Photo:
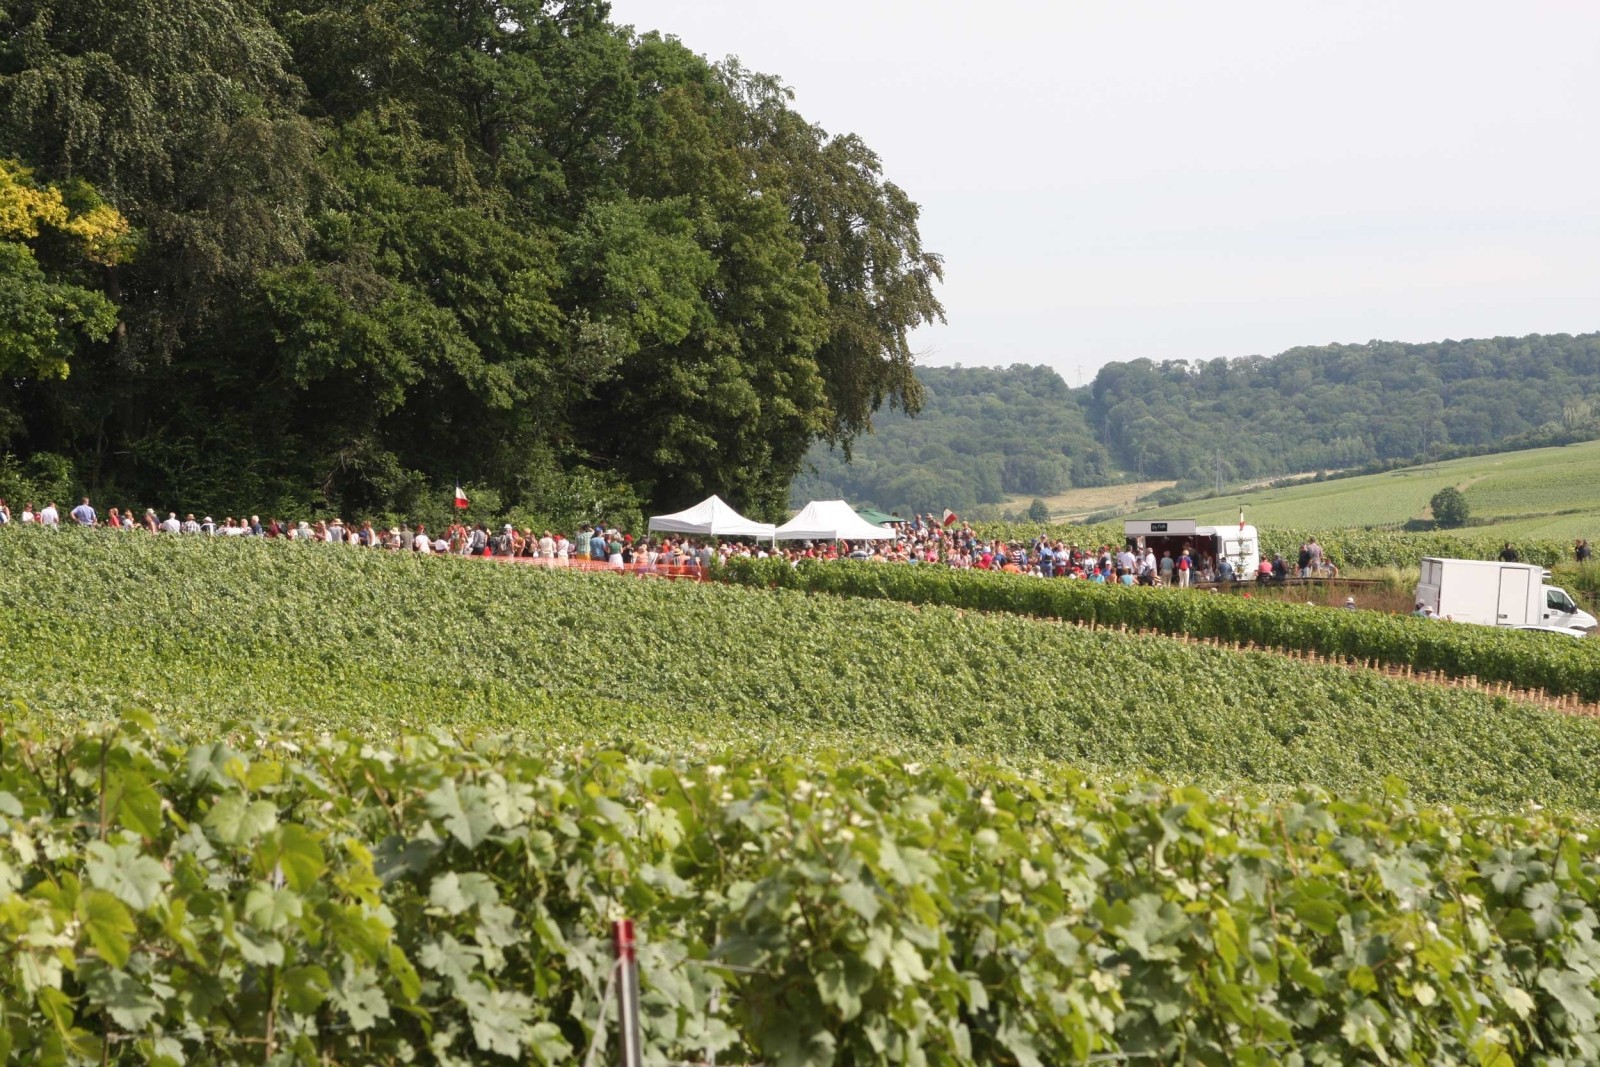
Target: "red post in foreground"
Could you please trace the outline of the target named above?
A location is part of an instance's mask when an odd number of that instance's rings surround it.
[[[639,991],[635,933],[633,920],[624,919],[613,922],[614,953],[619,971],[617,986],[618,994],[620,1046],[621,1050],[620,1064],[624,1067],[642,1067],[642,1049],[639,1010]]]

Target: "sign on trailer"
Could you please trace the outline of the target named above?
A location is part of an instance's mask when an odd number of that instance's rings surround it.
[[[1125,536],[1131,538],[1143,536],[1179,536],[1194,535],[1197,531],[1197,521],[1191,519],[1187,520],[1128,520],[1124,522]]]

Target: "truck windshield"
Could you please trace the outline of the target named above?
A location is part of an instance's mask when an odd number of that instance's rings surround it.
[[[1565,591],[1560,589],[1548,589],[1547,594],[1547,607],[1552,610],[1558,610],[1568,614],[1576,612],[1576,606]]]

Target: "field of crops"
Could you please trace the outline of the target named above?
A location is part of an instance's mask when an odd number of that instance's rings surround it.
[[[626,915],[640,924],[646,1062],[987,1065],[1141,1062],[1181,1064],[1592,1062],[1600,1049],[1594,951],[1600,924],[1599,721],[1547,713],[1506,700],[1286,660],[953,609],[289,544],[7,530],[0,545],[0,697],[12,702],[0,729],[0,1053],[29,1064],[354,1064],[611,1061],[609,920]]]
[[[1214,639],[1428,671],[1580,696],[1588,702],[1600,701],[1600,641],[1553,641],[1547,635],[1361,611],[1350,612],[1301,604],[1204,595],[1199,591],[1098,585],[1080,581],[1050,581],[1023,575],[847,562],[806,562],[795,568],[780,560],[734,560],[720,575],[726,580],[761,587],[785,587],[845,596],[954,607]]]
[[[1451,485],[1462,489],[1474,518],[1492,520],[1488,527],[1469,527],[1466,534],[1520,538],[1600,538],[1600,441],[1565,446],[1464,458],[1360,477],[1317,482],[1279,489],[1268,488],[1138,513],[1138,517],[1193,517],[1209,523],[1236,522],[1240,507],[1257,527],[1307,529],[1395,525],[1427,515],[1427,503],[1436,491]]]
[[[667,746],[781,743],[785,748],[890,747],[924,759],[954,752],[1230,785],[1376,787],[1395,776],[1426,800],[1600,809],[1600,722],[1529,709],[1486,695],[1404,683],[1340,669],[997,615],[771,591],[556,573],[463,559],[425,559],[311,545],[118,537],[65,531],[1,537],[0,692],[71,720],[110,713],[120,702],[150,706],[171,722],[209,725],[227,717],[359,728],[379,737],[403,728],[510,731],[541,740],[636,741]]]
[[[904,1062],[949,1067],[1137,1062],[1169,1064],[1588,1063],[1600,1049],[1593,961],[1600,890],[1596,831],[1588,823],[1540,813],[1492,818],[1416,807],[1394,795],[1334,798],[1314,790],[1256,802],[1149,784],[1097,785],[1068,770],[1027,775],[976,763],[958,771],[898,759],[776,756],[690,761],[639,752],[472,746],[416,737],[392,747],[355,732],[319,737],[302,729],[235,745],[188,740],[142,719],[101,734],[8,729],[0,779],[0,1051],[20,1063],[349,1065],[614,1062],[607,924],[624,915],[638,924],[646,1063],[766,1063],[781,1067]]]

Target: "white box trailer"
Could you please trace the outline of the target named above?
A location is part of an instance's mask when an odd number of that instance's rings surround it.
[[[1149,547],[1159,559],[1163,552],[1169,552],[1174,560],[1178,559],[1183,549],[1188,548],[1198,571],[1214,570],[1224,558],[1229,560],[1237,580],[1253,580],[1257,578],[1261,558],[1256,526],[1232,524],[1218,526],[1200,525],[1193,519],[1173,520],[1125,520],[1124,527],[1126,540],[1136,547]]]
[[[1566,590],[1548,584],[1549,572],[1539,565],[1432,557],[1422,558],[1421,578],[1414,598],[1441,619],[1482,625],[1507,627],[1550,626],[1591,630],[1597,625],[1594,617],[1578,608]]]

